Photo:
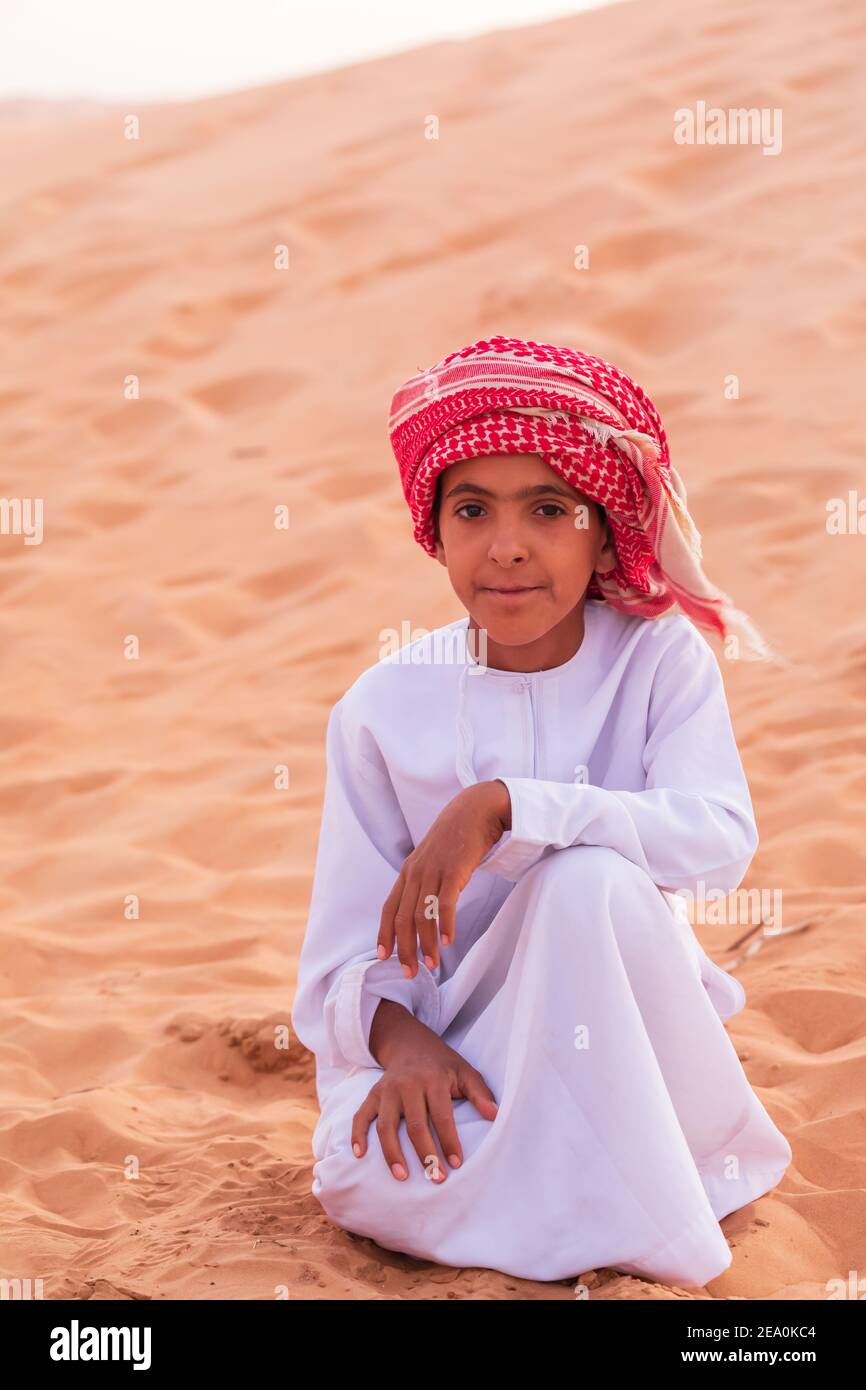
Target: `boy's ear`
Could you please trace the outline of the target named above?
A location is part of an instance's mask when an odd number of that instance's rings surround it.
[[[442,472],[437,477],[432,511],[433,527],[433,538],[436,549],[436,557],[442,565],[447,567],[444,547],[440,537],[439,516],[441,494]]]
[[[600,573],[607,573],[616,567],[618,561],[613,536],[608,519],[605,517],[602,543],[598,555],[595,570]]]

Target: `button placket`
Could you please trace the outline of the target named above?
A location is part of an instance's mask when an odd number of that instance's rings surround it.
[[[532,707],[532,682],[529,676],[521,676],[514,684],[514,688],[524,697],[520,700],[523,711],[525,734],[525,749],[527,749],[527,770],[524,774],[525,777],[535,777],[535,713]]]

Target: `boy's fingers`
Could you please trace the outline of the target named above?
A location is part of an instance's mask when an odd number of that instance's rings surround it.
[[[451,1167],[459,1167],[463,1160],[463,1153],[453,1108],[453,1101],[448,1084],[443,1077],[442,1083],[431,1087],[428,1097],[428,1107],[431,1123],[434,1128],[447,1161]],[[454,1157],[459,1161],[456,1163],[451,1162]]]
[[[473,1104],[483,1118],[493,1120],[498,1112],[498,1105],[492,1092],[479,1072],[467,1064],[459,1073],[458,1083],[463,1096]]]
[[[414,1147],[428,1180],[438,1184],[445,1180],[447,1175],[432,1135],[428,1119],[426,1098],[423,1091],[414,1091],[403,1099],[407,1133]]]
[[[351,1133],[352,1148],[356,1157],[362,1157],[367,1149],[368,1129],[378,1110],[378,1102],[375,1096],[370,1094],[355,1114],[353,1118]]]
[[[456,895],[450,885],[444,884],[440,887],[439,910],[439,932],[443,946],[453,944],[456,932]]]
[[[376,945],[384,949],[377,952],[383,960],[389,958],[393,952],[395,941],[395,932],[394,917],[402,897],[404,885],[404,876],[402,870],[384,903],[380,919],[380,926]]]
[[[439,905],[441,888],[438,886],[434,889],[425,886],[418,901],[416,909],[416,927],[422,955],[428,968],[432,970],[440,965],[438,929]]]
[[[392,1098],[383,1098],[380,1104],[376,1127],[384,1158],[395,1180],[404,1181],[408,1176],[408,1167],[400,1145],[397,1131],[401,1115],[400,1101],[396,1096]]]
[[[419,881],[417,877],[409,876],[406,882],[401,901],[395,915],[395,923],[398,958],[404,967],[403,973],[409,978],[414,978],[418,972],[417,937],[415,913],[419,892]]]

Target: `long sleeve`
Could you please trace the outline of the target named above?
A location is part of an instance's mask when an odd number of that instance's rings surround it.
[[[382,757],[372,737],[352,719],[344,697],[331,710],[327,731],[327,776],[310,909],[298,969],[297,985],[291,1016],[296,1035],[326,1068],[374,1067],[379,1065],[368,1049],[369,1029],[380,998],[394,999],[435,1030],[440,1012],[436,979],[419,957],[419,974],[412,980],[404,978],[397,956],[381,962],[375,952],[383,905],[413,844]]]
[[[505,776],[499,779],[509,788],[512,826],[482,862],[484,868],[515,882],[539,859],[561,848],[579,844],[610,847],[636,863],[662,888],[700,893],[715,888],[729,893],[739,885],[754,855],[758,839],[751,800],[730,719],[721,673],[715,655],[706,640],[689,624],[664,650],[653,675],[647,710],[647,737],[643,756],[646,790],[624,791],[594,785]]]

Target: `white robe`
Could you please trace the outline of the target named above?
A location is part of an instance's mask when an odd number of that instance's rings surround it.
[[[589,601],[582,646],[564,666],[523,674],[483,667],[467,636],[468,616],[421,637],[366,670],[331,710],[327,734],[327,780],[311,905],[291,1019],[299,1038],[316,1056],[320,1116],[313,1138],[313,1193],[336,1225],[423,1260],[496,1269],[517,1277],[552,1281],[604,1266],[669,1282],[702,1285],[726,1270],[733,1258],[717,1221],[777,1185],[792,1157],[790,1146],[750,1087],[723,1022],[746,1003],[742,985],[708,958],[673,891],[735,890],[756,852],[757,832],[717,660],[703,636],[681,614],[649,622]],[[374,1122],[361,1160],[351,1152],[352,1117],[382,1073],[367,1044],[373,1015],[381,997],[400,1001],[483,1074],[500,1108],[489,1122],[466,1099],[453,1102],[464,1158],[442,1183],[429,1180],[401,1120],[399,1134],[410,1177],[395,1181],[384,1160]],[[441,966],[406,980],[397,957],[375,958],[381,911],[403,861],[461,786],[499,776],[512,800],[512,825],[478,867],[458,900],[456,944],[440,949]]]

